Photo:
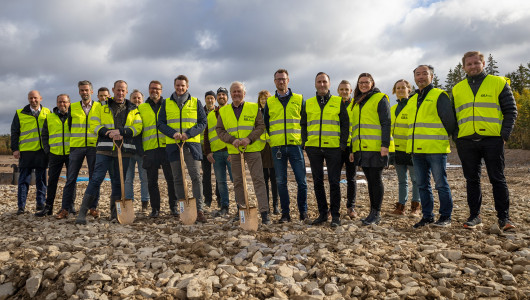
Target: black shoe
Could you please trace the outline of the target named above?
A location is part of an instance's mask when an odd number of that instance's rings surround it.
[[[451,217],[449,216],[440,216],[439,219],[432,225],[439,227],[447,227],[451,225]]]
[[[239,209],[234,216],[232,220],[234,222],[239,222],[240,220]]]
[[[40,211],[44,209],[45,205],[37,205],[36,207],[36,211]]]
[[[333,228],[335,228],[341,225],[341,222],[339,217],[333,217],[330,225]]]
[[[434,218],[422,218],[419,222],[413,225],[413,228],[417,229],[418,228],[426,226],[434,223]]]
[[[282,214],[282,215],[279,221],[277,222],[281,224],[284,223],[291,222],[291,218],[289,214]]]
[[[154,218],[158,218],[159,216],[159,211],[155,210],[153,210],[149,216],[149,217]]]
[[[319,225],[323,223],[327,222],[328,218],[326,213],[325,215],[321,215],[310,224],[313,225]]]
[[[379,224],[381,219],[380,214],[381,213],[377,210],[372,210],[371,214],[366,218],[367,219],[362,220],[362,224],[366,226],[372,224]]]
[[[221,209],[217,212],[216,217],[223,217],[227,215],[228,213],[228,208],[226,207],[221,207]]]
[[[365,222],[365,220],[373,218],[373,214],[375,213],[373,209],[370,209],[370,211],[369,215],[365,218],[360,219],[361,222]]]
[[[17,213],[16,211],[16,215],[20,215],[25,213],[25,209],[23,208],[18,208]]]
[[[43,217],[47,215],[52,215],[52,212],[53,208],[49,206],[46,205],[43,209],[39,211],[34,214],[37,217]]]
[[[174,206],[176,207],[170,208],[170,214],[173,216],[178,218],[180,215],[178,208],[179,207]],[[156,211],[157,213],[158,215],[158,211]]]
[[[68,213],[71,214],[76,215],[74,214],[78,214],[77,213],[74,207],[72,207],[68,209]]]
[[[142,212],[146,211],[148,208],[148,203],[150,202],[144,201],[146,202],[142,202]]]
[[[483,225],[481,219],[479,215],[478,216],[472,217],[470,216],[467,221],[463,224],[463,227],[467,229],[475,229],[476,227],[480,227]]]
[[[300,214],[300,221],[306,221],[304,220],[308,219],[308,215],[307,212],[302,212],[304,213]]]
[[[270,225],[271,223],[270,218],[269,220],[268,212],[262,212],[261,215],[262,221],[262,225]]]
[[[279,215],[280,213],[280,212],[277,206],[276,205],[273,209],[273,214],[275,215]]]

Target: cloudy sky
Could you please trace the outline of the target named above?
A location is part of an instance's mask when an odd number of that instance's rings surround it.
[[[437,1],[415,0],[332,0],[328,1],[302,0],[295,1],[281,0],[223,0],[219,1],[175,0],[144,1],[140,0],[49,0],[45,1],[5,0],[0,5],[0,133],[8,133],[15,110],[27,104],[27,93],[34,88],[41,92],[44,106],[53,108],[58,93],[68,93],[74,101],[80,101],[76,82],[86,79],[91,81],[96,89],[102,86],[111,87],[115,80],[122,79],[129,83],[129,92],[136,87],[146,94],[149,80],[158,79],[164,84],[163,96],[168,97],[173,90],[173,79],[180,73],[190,77],[190,93],[202,100],[206,91],[229,86],[232,81],[243,81],[247,87],[247,101],[256,101],[258,91],[265,88],[274,93],[273,72],[279,68],[287,68],[290,74],[290,87],[307,99],[315,95],[314,78],[318,71],[330,74],[333,93],[342,78],[355,82],[359,73],[368,72],[374,76],[377,86],[389,95],[393,84],[400,77],[413,81],[412,70],[419,64],[432,64],[443,83],[448,70],[456,65],[467,50],[479,50],[494,57],[502,74],[515,70],[519,64],[530,62],[530,0],[453,0]]]

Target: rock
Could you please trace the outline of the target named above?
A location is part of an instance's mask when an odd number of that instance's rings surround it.
[[[66,296],[70,297],[72,295],[76,292],[77,288],[75,283],[68,282],[64,284],[63,291],[65,292]]]
[[[11,282],[7,282],[1,285],[0,286],[0,300],[2,300],[6,299],[11,296],[15,293],[15,288]]]
[[[189,299],[198,299],[207,298],[211,297],[211,296],[213,292],[212,282],[205,278],[201,278],[193,277],[189,282],[186,288],[187,289],[187,293],[186,294]]]
[[[525,267],[521,265],[517,265],[513,266],[512,270],[512,274],[516,275],[519,274],[523,274],[525,271]]]
[[[334,294],[338,292],[338,288],[336,284],[332,283],[329,283],[325,285],[324,290],[326,295],[330,295]]]
[[[135,292],[136,288],[135,286],[129,286],[117,292],[120,294],[120,295],[125,297],[130,295]]]
[[[502,232],[498,225],[496,223],[492,225],[489,229],[489,233],[491,234],[495,234],[499,235],[503,233]]]
[[[462,257],[462,251],[458,250],[444,250],[446,251],[442,251],[443,256],[444,256],[448,259],[452,261],[456,261],[461,259]]]
[[[303,292],[302,291],[301,287],[297,284],[291,284],[289,285],[289,289],[288,291],[290,296],[299,295]]]
[[[352,294],[355,296],[359,296],[363,293],[362,289],[358,286],[357,286],[353,289]]]
[[[53,293],[48,294],[45,299],[46,300],[54,300],[58,298],[56,297],[58,297],[56,292],[51,292]]]
[[[433,287],[428,290],[428,294],[427,295],[428,297],[437,299],[438,298],[441,296],[441,293],[438,289]]]
[[[438,262],[445,263],[449,262],[449,260],[441,253],[437,253],[435,257],[435,258]]]
[[[285,265],[280,265],[277,270],[277,274],[283,277],[293,277],[293,270],[289,267]]]
[[[0,253],[0,260],[1,262],[5,262],[9,260],[10,258],[10,252],[8,251],[3,251],[1,252]]]
[[[138,293],[142,296],[146,298],[153,298],[157,296],[156,292],[153,290],[149,288],[140,288],[138,291]]]
[[[515,284],[517,282],[515,278],[512,274],[509,273],[507,274],[502,275],[502,277],[503,283],[508,284]]]
[[[35,275],[26,280],[26,290],[31,298],[33,298],[36,294],[37,293],[39,288],[42,281],[42,274],[35,274]]]
[[[110,276],[103,273],[97,272],[99,273],[93,273],[89,276],[88,280],[91,281],[112,281],[112,279]]]
[[[318,288],[318,283],[313,281],[311,281],[306,284],[304,288],[306,292],[311,293],[313,290]]]
[[[289,299],[287,295],[280,290],[279,288],[275,288],[274,291],[274,297],[281,299]]]
[[[476,292],[482,295],[489,296],[493,295],[494,291],[495,290],[491,287],[481,286],[476,286]]]

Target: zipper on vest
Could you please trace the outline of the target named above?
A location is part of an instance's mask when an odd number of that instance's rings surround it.
[[[39,144],[41,149],[43,149],[41,133],[41,130],[39,126],[38,117],[42,111],[43,110],[41,107],[41,112],[40,110],[39,115],[35,116],[36,121],[37,125],[39,140]]]
[[[285,144],[287,147],[287,139],[286,124],[286,107],[284,107],[284,138]]]

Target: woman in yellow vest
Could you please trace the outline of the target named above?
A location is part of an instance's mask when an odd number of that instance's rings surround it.
[[[365,218],[361,220],[363,225],[376,224],[380,223],[380,213],[384,192],[384,186],[382,180],[382,169],[388,165],[388,159],[389,149],[391,142],[390,131],[391,125],[390,108],[388,96],[383,93],[376,87],[372,76],[368,73],[363,73],[359,75],[356,87],[354,91],[354,99],[348,110],[350,117],[352,129],[352,153],[350,156],[350,160],[361,166],[368,182],[368,188],[370,200],[370,214]]]
[[[408,119],[409,115],[407,106],[409,97],[412,90],[411,84],[406,79],[400,79],[395,83],[392,91],[397,97],[397,103],[391,109],[391,117],[392,121],[391,134],[393,138],[394,147],[390,149],[390,159],[393,163],[397,174],[399,187],[399,200],[395,205],[395,209],[391,214],[398,216],[405,216],[405,205],[408,199],[408,195],[407,170],[409,173],[412,184],[412,199],[410,215],[416,217],[421,215],[419,193],[419,189],[417,184],[413,166],[411,154],[406,153],[408,134]]]
[[[267,192],[267,199],[270,207],[269,194],[269,180],[270,182],[270,191],[272,195],[273,201],[273,215],[279,215],[278,202],[278,193],[276,181],[276,175],[273,162],[272,155],[271,147],[270,146],[269,135],[265,132],[266,139],[265,148],[261,152],[262,161],[265,184]],[[258,100],[259,110],[263,115],[263,111],[267,103],[267,99],[272,96],[267,90],[261,90],[258,95]]]

